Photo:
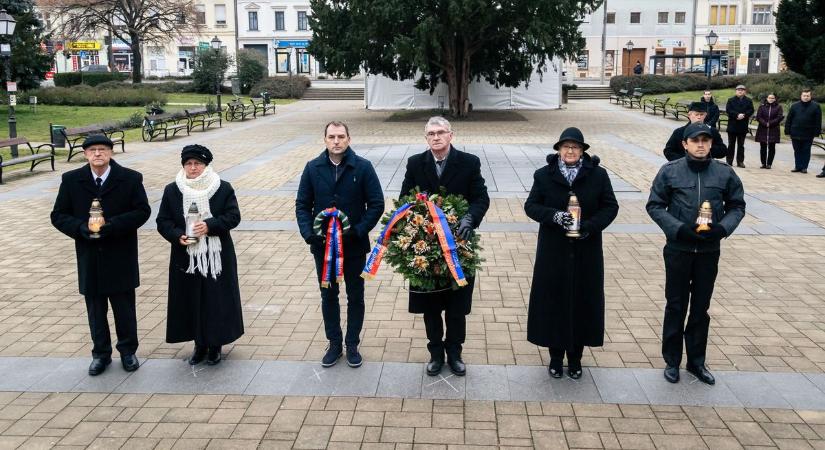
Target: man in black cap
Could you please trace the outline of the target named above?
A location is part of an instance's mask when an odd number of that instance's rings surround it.
[[[752,100],[746,96],[746,87],[740,84],[736,87],[734,96],[730,97],[727,101],[725,109],[728,117],[727,127],[728,139],[728,146],[726,158],[729,165],[733,164],[734,154],[736,157],[736,163],[737,167],[744,168],[745,147],[744,146],[745,138],[748,132],[748,126],[750,118],[754,113],[754,109]]]
[[[689,108],[688,115],[689,123],[674,130],[666,144],[663,152],[668,161],[672,161],[685,156],[685,150],[682,144],[684,132],[688,125],[692,123],[704,123],[708,109],[708,104],[701,102],[692,102]],[[726,156],[727,150],[720,133],[714,128],[712,128],[712,142],[710,152],[711,158],[722,158]]]
[[[51,216],[51,223],[61,232],[74,239],[77,258],[79,290],[85,297],[89,324],[93,343],[92,355],[93,359],[88,371],[92,376],[101,374],[111,362],[112,347],[107,315],[109,301],[112,305],[118,341],[116,347],[120,354],[125,371],[136,371],[140,365],[135,354],[138,347],[135,298],[135,289],[139,284],[137,229],[147,221],[151,212],[140,173],[121,166],[112,160],[113,142],[104,135],[90,135],[82,145],[88,165],[64,173]],[[97,237],[88,229],[90,207],[94,199],[98,199],[102,207],[105,224],[101,227]]]
[[[686,153],[685,157],[669,162],[662,166],[653,182],[646,207],[649,215],[665,233],[667,241],[663,251],[666,277],[665,286],[666,305],[663,326],[662,352],[666,365],[664,376],[671,383],[678,382],[684,340],[687,356],[686,369],[704,383],[715,384],[715,379],[705,365],[706,347],[710,320],[708,311],[718,269],[721,239],[731,235],[745,215],[744,189],[741,181],[730,166],[709,157],[712,138],[712,129],[704,123],[692,123],[684,130],[683,143]],[[712,210],[712,220],[709,230],[698,232],[696,222],[700,208],[705,201],[709,202]],[[690,311],[686,326],[684,320]]]

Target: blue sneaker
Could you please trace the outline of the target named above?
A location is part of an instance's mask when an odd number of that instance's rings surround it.
[[[358,351],[357,346],[353,347],[347,347],[347,363],[350,367],[355,368],[362,366],[363,361],[362,357]]]
[[[322,367],[330,367],[336,364],[338,360],[343,354],[343,349],[341,343],[330,343],[324,356],[321,363]]]

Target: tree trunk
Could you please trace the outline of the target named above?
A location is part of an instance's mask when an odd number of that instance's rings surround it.
[[[132,83],[142,83],[142,61],[140,36],[135,33],[130,33],[130,37],[131,41],[130,46],[132,53],[133,62],[132,71]]]
[[[450,109],[450,115],[454,117],[467,117],[469,110],[469,76],[470,56],[467,54],[463,45],[459,43],[457,39],[450,42],[445,53],[445,72],[447,80]]]

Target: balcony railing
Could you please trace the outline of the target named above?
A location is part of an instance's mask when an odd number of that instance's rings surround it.
[[[704,27],[704,29],[697,27],[697,35],[702,35],[707,34],[711,29],[718,34],[723,33],[776,33],[776,25],[763,25],[741,24],[736,25],[708,25]]]

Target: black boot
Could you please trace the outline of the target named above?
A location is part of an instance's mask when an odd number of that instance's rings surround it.
[[[221,346],[210,346],[207,350],[207,365],[215,365],[221,362]]]
[[[568,359],[568,376],[572,379],[577,380],[581,378],[582,374],[582,370],[581,361],[579,360],[572,361]]]
[[[207,346],[198,345],[197,342],[194,347],[193,353],[191,355],[188,359],[188,363],[193,366],[199,364],[205,360],[207,352]]]
[[[548,368],[548,371],[551,377],[556,378],[561,378],[563,373],[563,359],[555,358],[551,358]]]

